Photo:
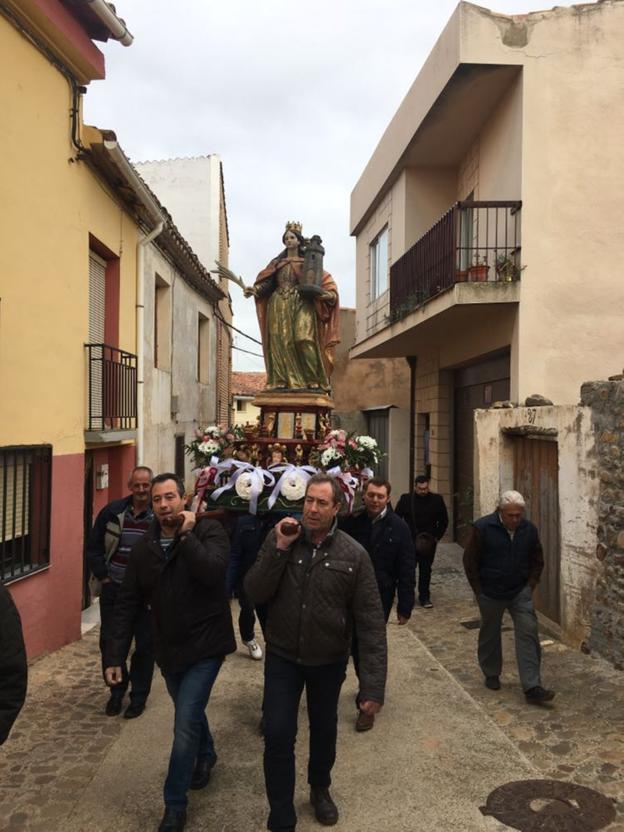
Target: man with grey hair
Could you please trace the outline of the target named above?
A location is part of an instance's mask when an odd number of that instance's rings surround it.
[[[337,516],[341,503],[341,491],[334,477],[319,473],[308,480],[304,502],[302,523],[286,517],[270,532],[257,559],[245,578],[245,588],[254,602],[268,604],[264,696],[265,780],[270,810],[267,828],[275,832],[294,832],[297,820],[294,804],[295,772],[295,747],[300,699],[305,687],[310,730],[308,774],[311,801],[317,821],[326,826],[337,824],[339,812],[329,792],[336,753],[338,699],[346,671],[353,631],[356,627],[359,641],[360,710],[369,715],[377,714],[384,700],[387,658],[385,622],[372,561],[362,546],[337,527]]]
[[[129,495],[121,499],[112,501],[99,512],[87,542],[87,560],[94,578],[100,582],[100,646],[103,675],[109,663],[107,651],[112,629],[115,605],[124,576],[131,548],[147,531],[153,519],[150,497],[151,481],[153,474],[149,467],[141,465],[131,471],[128,480]],[[110,696],[105,708],[106,715],[115,716],[120,713],[125,692],[130,688],[130,703],[124,713],[124,718],[131,719],[140,716],[143,712],[151,687],[154,665],[154,659],[152,646],[150,612],[143,607],[135,619],[133,633],[135,649],[131,659],[129,673],[124,662],[122,681],[110,687]]]
[[[516,655],[520,678],[526,700],[530,704],[541,704],[553,700],[555,692],[542,687],[540,673],[541,653],[537,620],[532,599],[532,592],[538,584],[544,565],[542,548],[537,528],[525,518],[525,500],[518,491],[507,491],[502,494],[496,512],[476,520],[463,559],[465,572],[480,608],[481,620],[478,643],[478,660],[485,679],[485,686],[492,690],[499,690],[502,665],[501,626],[504,612],[508,611],[514,623]]]

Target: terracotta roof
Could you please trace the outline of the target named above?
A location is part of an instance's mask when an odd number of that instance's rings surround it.
[[[232,395],[256,395],[265,389],[266,383],[266,373],[262,372],[232,372]]]

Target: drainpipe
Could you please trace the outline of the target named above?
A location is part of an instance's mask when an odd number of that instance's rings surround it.
[[[410,370],[410,416],[409,439],[409,492],[413,489],[415,473],[415,460],[416,420],[417,416],[416,411],[416,375],[417,359],[414,355],[406,357]]]
[[[104,140],[104,146],[131,185],[133,190],[149,213],[155,224],[153,230],[137,243],[136,304],[137,371],[137,437],[136,444],[137,454],[136,465],[143,465],[144,443],[144,306],[145,301],[144,256],[146,247],[162,232],[165,222],[165,218],[159,205],[116,142],[112,140]]]
[[[114,39],[119,41],[123,46],[130,46],[133,42],[134,38],[127,28],[125,22],[114,13],[111,8],[109,3],[104,0],[83,0],[84,4],[88,6],[109,31]]]

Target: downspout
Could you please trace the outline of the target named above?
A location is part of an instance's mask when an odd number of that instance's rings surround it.
[[[417,416],[416,411],[416,376],[417,358],[413,356],[406,357],[410,370],[410,416],[409,439],[409,484],[408,489],[410,493],[413,488],[415,473],[415,467],[416,421]]]
[[[114,39],[118,41],[125,46],[130,46],[133,42],[134,38],[127,28],[125,22],[114,13],[111,8],[109,3],[104,0],[82,0],[88,6],[108,30]]]
[[[165,219],[158,204],[118,145],[116,141],[104,140],[104,147],[110,154],[129,182],[154,221],[155,225],[151,232],[137,243],[136,306],[137,370],[137,416],[136,465],[143,465],[144,443],[144,315],[145,295],[144,266],[144,255],[146,247],[161,233],[165,224]]]

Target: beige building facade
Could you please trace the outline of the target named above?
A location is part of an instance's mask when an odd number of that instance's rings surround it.
[[[619,321],[624,292],[616,267],[624,238],[616,203],[624,185],[624,164],[619,148],[624,129],[624,72],[620,58],[624,24],[624,2],[608,1],[517,16],[503,16],[466,2],[459,4],[374,152],[351,195],[351,232],[356,238],[357,316],[353,358],[410,358],[416,399],[409,422],[415,426],[410,451],[418,468],[430,468],[433,489],[442,493],[453,511],[453,534],[461,542],[475,513],[492,508],[475,498],[475,411],[502,399],[522,404],[527,396],[539,392],[560,406],[577,404],[581,382],[619,372],[624,335]],[[503,482],[493,469],[495,493]]]

